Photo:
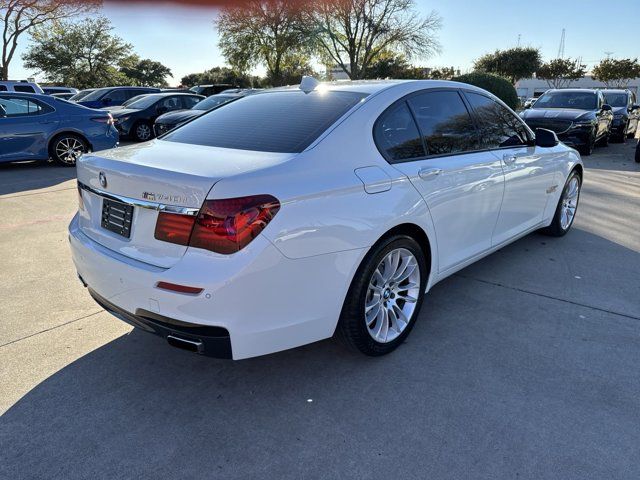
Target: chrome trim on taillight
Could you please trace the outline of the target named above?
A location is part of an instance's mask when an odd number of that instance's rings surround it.
[[[124,196],[106,192],[93,188],[78,181],[78,188],[92,193],[99,196],[131,205],[135,207],[143,208],[176,214],[182,215],[197,216],[200,209],[173,205],[169,205],[145,200],[136,199]]]

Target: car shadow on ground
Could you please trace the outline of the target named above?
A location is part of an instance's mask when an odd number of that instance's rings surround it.
[[[0,418],[0,478],[23,478],[428,478],[638,478],[640,474],[638,415],[640,346],[638,318],[591,309],[576,304],[584,300],[599,305],[599,297],[573,298],[572,293],[584,289],[584,283],[568,289],[558,288],[575,281],[573,258],[560,258],[581,246],[596,254],[607,251],[602,261],[621,268],[620,278],[603,294],[625,299],[637,286],[620,289],[621,282],[632,281],[640,263],[640,254],[585,231],[575,230],[563,239],[549,239],[534,233],[433,287],[411,337],[399,350],[383,358],[370,358],[349,352],[335,341],[325,341],[277,354],[235,362],[202,357],[168,347],[163,339],[135,330],[78,359],[33,388]],[[590,264],[592,288],[611,283],[610,270]],[[529,279],[543,291],[530,293]],[[628,309],[638,305],[628,298]]]
[[[0,195],[11,195],[18,194],[29,191],[53,187],[72,179],[76,178],[76,169],[72,167],[63,167],[52,163],[31,161],[26,162],[0,163]]]
[[[610,143],[608,147],[604,147],[596,148],[591,156],[583,156],[582,158],[587,168],[592,169],[598,169],[624,171],[635,172],[640,172],[640,164],[635,162],[635,150],[637,145],[638,139],[628,139],[623,143]]]

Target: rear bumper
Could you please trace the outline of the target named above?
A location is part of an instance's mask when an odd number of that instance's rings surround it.
[[[195,352],[207,356],[226,359],[232,358],[231,342],[228,331],[223,328],[198,325],[179,321],[142,309],[137,309],[135,314],[128,312],[105,299],[89,287],[89,293],[97,303],[109,313],[133,326],[168,339],[170,338],[184,341],[185,347],[192,346]]]
[[[200,249],[189,248],[182,258],[170,268],[161,268],[126,257],[95,242],[80,230],[76,215],[69,226],[69,237],[73,260],[78,273],[96,301],[117,317],[138,327],[165,337],[173,335],[190,340],[202,342],[204,355],[220,356],[228,352],[232,359],[247,358],[281,351],[328,338],[333,335],[349,285],[366,249],[351,250],[293,260],[286,257],[261,234],[238,254],[220,255]],[[192,295],[163,290],[156,287],[159,281],[202,288],[201,294]]]

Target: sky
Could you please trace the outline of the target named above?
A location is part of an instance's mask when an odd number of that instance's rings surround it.
[[[471,70],[474,60],[487,52],[517,46],[520,35],[520,45],[540,48],[545,61],[556,57],[563,27],[566,31],[564,56],[579,57],[590,67],[609,54],[613,57],[640,57],[640,39],[632,34],[640,17],[640,3],[635,0],[616,12],[607,12],[600,0],[540,0],[530,1],[498,0],[481,2],[460,0],[416,0],[417,9],[424,15],[434,10],[442,17],[443,25],[438,35],[442,48],[441,53],[429,59],[414,59],[416,65],[432,67],[454,67],[463,71]],[[214,26],[217,10],[213,8],[186,7],[176,3],[159,3],[155,6],[117,3],[112,3],[107,0],[101,12],[114,24],[116,34],[134,46],[134,51],[142,57],[157,60],[171,68],[173,75],[172,85],[177,85],[182,76],[225,64],[217,46],[217,36]],[[29,44],[28,38],[23,38],[10,69],[10,78],[22,79],[39,74],[22,68],[21,55]],[[603,21],[622,15],[611,26],[610,32],[603,28]]]

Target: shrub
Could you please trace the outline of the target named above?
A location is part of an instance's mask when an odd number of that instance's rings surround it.
[[[519,105],[519,101],[516,90],[512,84],[506,79],[494,74],[479,72],[473,72],[471,73],[462,75],[452,78],[452,80],[473,85],[486,90],[490,92],[500,99],[512,109],[516,109]]]

